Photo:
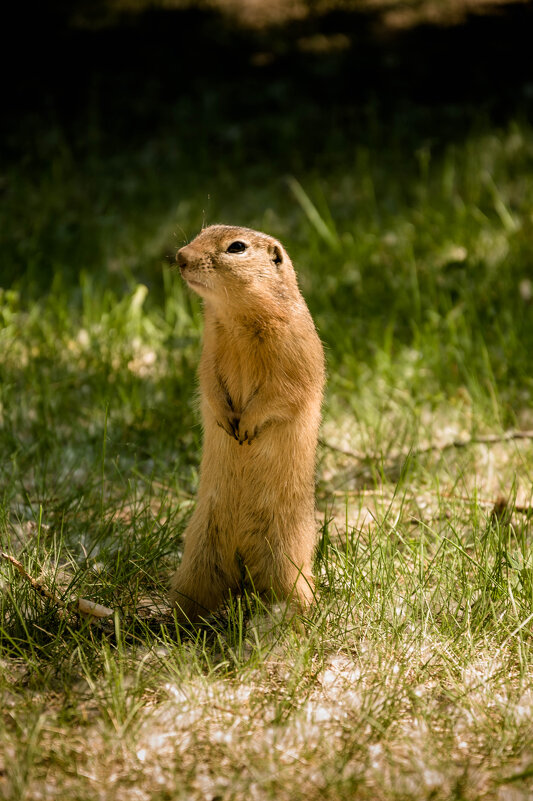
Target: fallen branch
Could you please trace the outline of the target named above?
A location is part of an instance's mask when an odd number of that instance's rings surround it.
[[[462,495],[451,493],[426,489],[426,493],[432,495],[437,494],[442,498],[454,501],[461,501],[467,503],[475,503],[477,506],[491,508],[496,516],[500,516],[507,511],[511,513],[526,514],[533,514],[533,506],[529,505],[514,505],[502,496],[495,499],[482,498],[478,497],[474,498]],[[333,490],[324,494],[324,498],[335,497],[343,498],[348,497],[371,497],[380,496],[383,500],[391,501],[395,494],[395,490],[391,489],[389,493],[384,492],[382,487],[374,489]],[[412,499],[416,501],[420,500],[414,493]]]
[[[86,615],[90,615],[97,618],[103,618],[111,616],[114,610],[88,600],[81,598],[69,603],[64,602],[41,583],[30,575],[19,561],[10,555],[4,552],[0,552],[1,557],[13,565],[16,569],[30,584],[35,591],[40,595],[50,601],[64,611],[79,613]]]
[[[442,445],[433,444],[420,448],[412,449],[407,454],[398,453],[392,458],[396,459],[401,456],[417,456],[426,454],[434,451],[443,452],[454,448],[458,449],[477,444],[494,444],[516,440],[524,439],[529,439],[533,440],[533,430],[511,430],[499,435],[484,435],[468,438],[470,439],[456,439]],[[374,454],[366,454],[359,452],[347,450],[334,445],[325,440],[321,439],[320,444],[330,450],[359,461],[363,461],[368,460],[375,461],[383,458],[382,455]]]
[[[529,505],[515,505],[503,496],[500,496],[494,500],[490,499],[477,498],[468,498],[467,496],[457,495],[451,493],[441,492],[441,497],[453,500],[458,500],[470,503],[475,502],[476,505],[491,508],[494,516],[501,518],[507,512],[511,513],[515,512],[521,514],[529,514],[533,512],[533,507]]]
[[[325,440],[320,438],[319,440],[319,444],[327,449],[340,454],[359,461],[363,461],[368,459],[375,460],[375,456],[349,450],[344,449],[329,442]]]
[[[454,440],[441,446],[437,445],[432,445],[412,451],[413,455],[422,455],[434,451],[438,451],[442,452],[454,448],[462,448],[477,444],[494,444],[516,440],[525,439],[533,439],[533,431],[529,430],[511,430],[499,435],[483,435],[463,440],[461,439]]]

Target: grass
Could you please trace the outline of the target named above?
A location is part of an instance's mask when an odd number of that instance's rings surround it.
[[[117,610],[111,623],[101,627],[60,612],[55,604],[40,598],[10,565],[2,563],[0,786],[4,799],[152,798],[157,799],[527,799],[533,787],[533,740],[531,519],[533,446],[529,439],[445,448],[454,439],[531,427],[533,324],[532,286],[533,130],[519,114],[504,127],[476,124],[462,141],[433,145],[407,132],[418,124],[414,109],[398,116],[389,144],[370,127],[359,143],[337,155],[333,147],[306,165],[297,154],[250,166],[238,146],[216,171],[197,158],[195,171],[176,149],[170,130],[124,154],[70,140],[58,124],[31,146],[32,160],[14,162],[6,171],[7,201],[0,211],[4,258],[0,308],[0,532],[3,549],[22,561],[27,571],[65,602],[83,596]],[[280,609],[263,608],[252,598],[233,598],[224,614],[196,633],[178,631],[165,607],[168,576],[179,560],[181,534],[194,501],[201,444],[194,377],[201,344],[201,308],[163,258],[200,227],[204,214],[211,221],[236,222],[268,230],[286,243],[326,347],[329,377],[318,469],[317,603],[309,619],[295,628]],[[195,187],[205,179],[211,199]]]

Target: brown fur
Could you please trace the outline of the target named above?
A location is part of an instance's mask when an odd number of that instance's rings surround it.
[[[194,621],[216,609],[229,594],[241,590],[243,570],[256,593],[277,598],[292,598],[304,609],[313,599],[312,560],[316,537],[314,514],[314,466],[324,379],[323,351],[311,317],[299,290],[291,261],[279,242],[267,235],[244,228],[216,225],[207,228],[176,254],[184,279],[205,301],[205,323],[203,349],[199,369],[204,441],[197,505],[185,533],[185,546],[181,565],[172,578],[170,599],[181,617]],[[244,253],[226,253],[227,247],[236,240],[248,245]]]

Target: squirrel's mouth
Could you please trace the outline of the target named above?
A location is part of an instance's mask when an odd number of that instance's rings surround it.
[[[203,291],[209,291],[210,287],[206,283],[195,278],[191,278],[183,274],[183,277],[187,284],[194,290],[200,293]]]
[[[187,264],[181,264],[180,267],[181,276],[190,288],[199,294],[204,295],[212,289],[205,280],[204,276],[201,271],[196,270]]]

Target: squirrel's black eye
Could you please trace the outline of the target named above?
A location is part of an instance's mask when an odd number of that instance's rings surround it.
[[[246,250],[247,246],[244,242],[240,241],[233,241],[228,247],[226,253],[242,253]]]

